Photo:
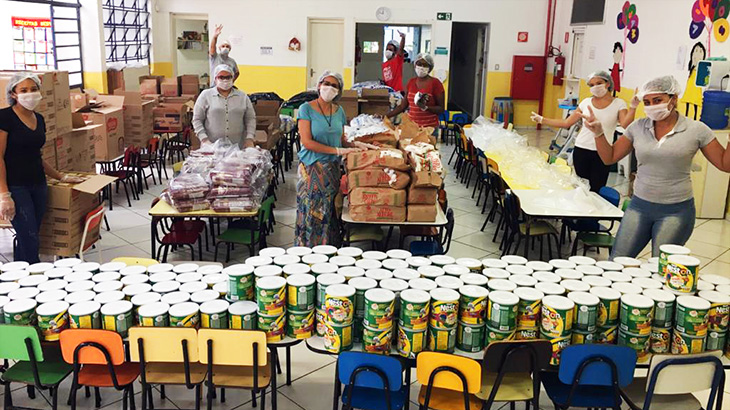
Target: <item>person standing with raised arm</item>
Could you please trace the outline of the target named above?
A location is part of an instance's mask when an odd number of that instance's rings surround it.
[[[386,47],[385,54],[386,61],[382,65],[382,70],[383,82],[397,92],[401,92],[404,91],[403,84],[403,75],[404,51],[406,35],[403,32],[397,31],[401,38],[399,43],[394,40],[389,41]]]
[[[227,40],[222,40],[218,46],[218,38],[222,32],[223,26],[221,25],[216,25],[213,35],[210,41],[209,52],[209,58],[211,82],[210,83],[212,87],[215,83],[214,69],[221,64],[225,64],[231,67],[233,75],[233,83],[239,77],[239,70],[236,61],[229,56],[231,49],[231,43]]]

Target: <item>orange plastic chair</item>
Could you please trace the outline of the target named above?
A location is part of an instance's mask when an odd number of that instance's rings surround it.
[[[481,409],[482,401],[474,395],[481,390],[481,376],[482,372],[480,363],[472,359],[451,354],[432,352],[422,352],[417,357],[417,378],[421,386],[418,399],[421,407],[426,409],[431,408],[440,410]]]
[[[116,332],[94,329],[68,329],[60,333],[60,345],[64,361],[74,366],[70,402],[71,410],[76,410],[76,392],[82,386],[103,388],[113,387],[119,391],[123,391],[123,410],[127,410],[129,403],[129,409],[135,410],[134,393],[133,384],[140,374],[140,368],[137,363],[127,362],[125,358],[125,352],[121,336]],[[97,407],[100,405],[97,395]]]
[[[84,260],[83,253],[96,243],[96,238],[88,243],[87,242],[87,236],[95,229],[100,226],[104,216],[104,210],[105,204],[103,203],[87,214],[80,247],[79,252],[79,256],[81,260]],[[102,253],[100,244],[99,243],[98,251],[99,263],[102,263]]]

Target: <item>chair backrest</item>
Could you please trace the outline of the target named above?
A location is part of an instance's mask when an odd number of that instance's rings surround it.
[[[444,228],[444,233],[442,236],[442,241],[441,243],[444,250],[444,254],[448,253],[453,234],[454,227],[455,221],[454,213],[453,209],[449,208],[446,213],[447,223]]]
[[[389,391],[397,391],[401,389],[403,382],[403,366],[399,360],[393,357],[360,352],[343,352],[338,357],[338,375],[340,382],[345,385],[349,384],[352,376],[355,371],[364,367],[374,368],[379,370],[386,376],[388,383]],[[383,381],[378,375],[373,372],[362,372],[357,375],[354,382],[354,386],[379,389],[384,389]]]
[[[490,343],[485,350],[482,367],[485,372],[497,373],[502,370],[506,373],[539,371],[548,367],[552,352],[552,347],[550,342],[546,340],[530,340],[528,341],[503,341]]]
[[[504,196],[504,215],[507,224],[510,228],[515,230],[515,232],[519,232],[519,228],[520,208],[519,200],[516,195],[514,195],[510,189],[506,189]]]
[[[444,110],[438,117],[440,122],[448,122],[450,118],[450,115],[448,110]]]
[[[220,329],[200,329],[198,332],[198,354],[200,362],[207,365],[209,361],[208,354],[208,341],[213,342],[212,351],[212,363],[218,365],[228,365],[253,366],[254,362],[254,342],[258,345],[257,349],[258,355],[257,359],[259,367],[267,364],[267,357],[266,352],[267,348],[265,332],[259,331]]]
[[[654,355],[651,360],[646,387],[648,392],[652,379],[652,375],[657,372],[653,393],[660,395],[686,394],[710,389],[714,386],[714,382],[717,370],[722,368],[721,356],[723,352],[719,350],[709,352],[687,355]]]
[[[269,196],[262,201],[261,206],[259,213],[260,220],[259,223],[261,227],[265,227],[270,220],[272,213],[272,209],[275,201],[273,196]]]
[[[488,178],[489,169],[488,160],[488,159],[485,154],[481,149],[477,148],[476,149],[477,157],[480,175],[483,178]]]
[[[78,364],[98,364],[105,365],[108,363],[103,352],[104,349],[109,355],[111,364],[116,365],[122,365],[125,361],[125,352],[121,336],[117,333],[112,331],[96,329],[68,329],[60,333],[60,345],[64,361],[70,364],[74,364],[74,353],[79,346],[88,343],[92,343],[101,347],[87,346],[81,347],[78,353]]]
[[[157,152],[159,147],[159,143],[160,141],[158,137],[154,137],[156,138],[151,138],[148,142],[148,153],[152,154]]]
[[[199,362],[198,334],[196,329],[192,328],[150,327],[133,327],[129,329],[129,340],[130,356],[132,361],[139,362],[140,358],[139,340],[142,340],[144,352],[144,358],[145,362],[162,362],[183,363],[185,360],[185,355],[183,347],[183,341],[186,341],[188,362]]]
[[[451,120],[454,124],[465,125],[469,123],[468,115],[465,113],[454,113]]]
[[[4,359],[22,361],[30,361],[30,355],[26,343],[26,339],[30,339],[31,344],[36,361],[40,362],[44,360],[43,352],[41,347],[37,329],[31,326],[12,325],[3,323],[0,327],[0,340],[3,340],[0,344],[0,359]]]
[[[610,203],[617,207],[619,206],[620,200],[620,193],[615,189],[611,187],[605,186],[600,189],[598,193],[602,197]]]
[[[619,387],[624,387],[632,382],[637,359],[636,350],[624,346],[589,344],[585,345],[576,345],[568,346],[561,354],[559,370],[559,378],[562,383],[572,385],[580,369],[583,369],[578,385],[613,386],[612,372],[610,362],[615,365],[617,372],[617,379]],[[604,361],[592,361],[599,357]],[[584,362],[592,362],[584,366]]]
[[[117,257],[113,259],[112,258],[112,262],[124,262],[127,266],[134,265],[139,265],[147,267],[158,264],[160,263],[157,260],[148,258],[130,257]]]
[[[136,148],[133,146],[129,146],[125,149],[122,161],[122,165],[125,167],[133,166],[136,163],[134,162],[135,158]]]
[[[500,173],[498,164],[495,160],[488,158],[487,159],[487,163],[489,171],[495,173],[495,174],[499,174]]]
[[[96,238],[88,243],[86,243],[87,236],[92,230],[96,228],[100,225],[102,221],[104,216],[105,205],[103,202],[98,207],[91,211],[86,215],[84,229],[82,237],[80,253],[81,253],[89,248],[96,242]]]
[[[423,385],[428,385],[431,378],[431,374],[445,367],[453,369],[460,373],[467,382],[466,388],[467,392],[473,394],[479,391],[481,387],[481,366],[477,361],[464,357],[449,354],[433,352],[422,352],[417,357],[417,380]],[[432,387],[458,391],[463,391],[464,387],[462,381],[455,373],[447,371],[440,371],[433,379]]]

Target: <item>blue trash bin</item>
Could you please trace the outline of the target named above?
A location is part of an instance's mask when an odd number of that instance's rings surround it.
[[[730,92],[722,91],[705,91],[703,94],[703,100],[702,111],[700,120],[712,129],[725,129],[728,125],[728,117],[730,113]]]

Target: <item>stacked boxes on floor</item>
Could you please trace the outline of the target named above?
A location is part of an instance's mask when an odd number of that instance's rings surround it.
[[[357,221],[388,222],[404,222],[406,218],[406,200],[407,194],[405,188],[411,178],[404,172],[409,169],[403,152],[393,148],[388,148],[348,154],[347,160],[349,190],[350,216]]]
[[[154,136],[154,120],[153,111],[158,103],[157,98],[153,97],[147,97],[138,92],[116,89],[113,94],[124,96],[123,108],[124,130],[124,141],[127,146],[132,146],[140,148],[147,148],[149,140]]]
[[[111,160],[118,157],[123,154],[126,145],[125,138],[125,131],[124,111],[125,97],[122,95],[97,95],[92,102],[88,94],[73,93],[73,97],[74,111],[81,113],[84,121],[101,126],[94,130],[94,143],[96,160]]]
[[[261,148],[269,150],[275,148],[281,136],[279,110],[281,105],[279,101],[269,100],[260,100],[255,103],[254,108],[256,116],[256,125],[255,142]]]

